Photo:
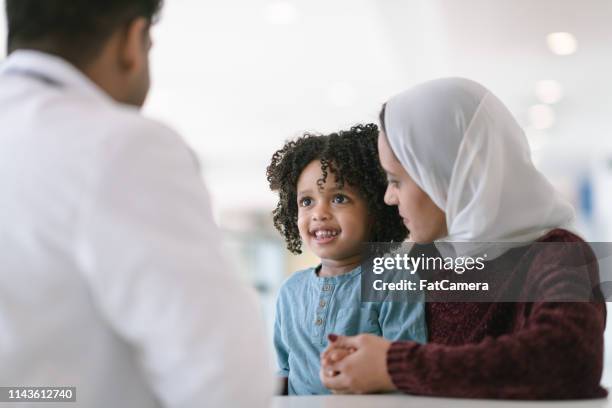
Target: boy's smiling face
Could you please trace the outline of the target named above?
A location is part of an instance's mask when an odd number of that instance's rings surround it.
[[[322,189],[317,183],[323,177],[320,160],[314,160],[306,166],[298,178],[297,187],[298,227],[302,240],[324,263],[330,261],[338,263],[353,262],[360,257],[362,250],[361,244],[368,240],[369,232],[371,224],[366,202],[355,188],[346,183],[341,190],[337,187],[335,174],[329,171]]]

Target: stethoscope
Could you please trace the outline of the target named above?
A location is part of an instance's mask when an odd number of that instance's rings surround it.
[[[31,78],[35,79],[49,86],[59,88],[63,87],[62,83],[50,77],[40,73],[33,70],[13,68],[9,68],[2,73],[4,75],[14,75]]]

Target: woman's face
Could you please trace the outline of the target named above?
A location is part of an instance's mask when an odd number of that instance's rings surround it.
[[[378,140],[379,157],[381,164],[387,175],[388,184],[384,199],[387,205],[397,206],[404,223],[410,232],[410,240],[421,244],[433,242],[448,235],[445,213],[437,207],[428,195],[415,183],[395,156],[388,142],[386,135],[381,130]]]

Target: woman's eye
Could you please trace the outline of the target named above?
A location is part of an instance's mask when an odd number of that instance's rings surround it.
[[[388,185],[395,187],[398,187],[399,186],[399,182],[396,180],[388,180]]]
[[[310,206],[312,204],[312,200],[311,199],[306,197],[307,198],[302,198],[299,203],[301,205],[299,206],[305,207]]]
[[[333,197],[333,203],[340,204],[346,203],[347,199],[348,200],[346,196],[339,194]]]

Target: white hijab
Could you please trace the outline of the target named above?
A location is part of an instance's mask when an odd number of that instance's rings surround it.
[[[573,207],[562,198],[549,182],[534,166],[531,160],[530,149],[524,133],[502,102],[483,86],[467,79],[448,78],[429,81],[397,95],[387,102],[385,114],[386,133],[392,150],[409,175],[446,215],[448,235],[443,241],[482,243],[475,252],[486,250],[488,242],[526,243],[534,241],[555,228],[572,228],[574,217]],[[499,255],[489,254],[489,259]]]

